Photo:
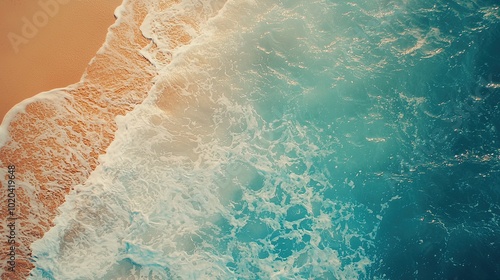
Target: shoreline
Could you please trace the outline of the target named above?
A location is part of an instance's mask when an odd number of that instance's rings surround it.
[[[67,87],[76,84],[81,81],[87,67],[105,41],[109,28],[115,21],[114,12],[116,8],[122,4],[122,0],[103,1],[93,0],[82,1],[78,0],[42,0],[38,1],[1,1],[0,7],[0,69],[0,119],[2,123],[7,113],[20,103],[40,93]]]
[[[9,229],[10,236],[5,235],[3,250],[7,253],[0,256],[0,279],[27,279],[34,266],[31,245],[53,227],[58,207],[65,201],[65,197],[72,187],[83,183],[98,164],[97,159],[99,155],[103,154],[113,138],[116,127],[115,119],[117,115],[124,115],[144,100],[154,77],[154,69],[148,61],[138,53],[148,42],[138,30],[146,15],[141,1],[126,1],[117,4],[112,10],[116,15],[116,20],[111,12],[111,22],[104,30],[95,50],[91,50],[90,58],[85,59],[83,68],[76,72],[78,76],[75,80],[20,99],[24,100],[8,114],[8,122],[4,120],[0,128],[0,162],[3,166],[0,170],[1,175],[9,180],[0,180],[0,187],[8,190],[10,195],[15,197],[15,205],[9,206],[9,212],[2,211],[0,219],[5,221],[12,217],[16,217],[16,224],[2,223],[0,228],[4,233]],[[42,59],[47,63],[38,66],[47,68],[52,76],[54,68],[50,57]],[[67,21],[72,18],[71,11],[64,15],[61,8],[60,17]],[[0,99],[3,106],[6,94],[4,88],[0,88]],[[68,62],[73,63],[74,59],[69,57],[59,70],[68,72],[65,66]],[[131,64],[136,65],[137,72],[130,73],[126,67]],[[15,170],[15,179],[9,179],[7,171]],[[16,80],[17,84],[33,82],[24,78]],[[27,46],[40,39],[40,35],[33,38]],[[86,37],[77,32],[69,29],[77,37]],[[0,45],[0,59],[5,55],[1,50],[6,45]],[[79,13],[77,4],[82,2],[75,2],[74,13]],[[54,54],[61,58],[58,50],[49,50]],[[123,80],[129,81],[133,88],[129,85],[122,85]],[[0,33],[5,32],[4,25],[0,25]],[[126,58],[116,62],[115,56]],[[37,0],[42,1],[72,1],[70,0]],[[85,0],[87,4],[97,0]],[[69,46],[56,42],[64,48]],[[34,67],[32,62],[28,67]],[[43,31],[49,28],[48,24]],[[0,17],[0,22],[5,19]]]

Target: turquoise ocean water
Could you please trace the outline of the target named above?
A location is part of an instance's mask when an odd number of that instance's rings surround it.
[[[142,32],[155,41],[160,48],[142,50],[158,68],[158,75],[147,99],[126,116],[117,118],[119,128],[115,139],[88,180],[69,195],[56,220],[56,226],[32,246],[35,264],[31,279],[500,279],[500,3],[496,1],[359,0],[347,1],[326,0],[181,1],[177,8],[194,5],[211,15],[190,44],[173,50],[161,49],[169,39],[161,34],[161,20],[175,16],[175,11],[156,12],[153,0]],[[160,51],[172,53],[172,63],[165,65],[146,54]],[[159,100],[168,101],[167,110],[157,106]]]

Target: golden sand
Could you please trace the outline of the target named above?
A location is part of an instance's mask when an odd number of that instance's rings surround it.
[[[104,42],[108,27],[115,21],[113,13],[116,7],[120,5],[123,0],[65,0],[60,3],[55,0],[0,0],[0,122],[9,109],[21,101],[38,93],[56,88],[62,88],[79,81],[85,69],[89,62]],[[26,24],[25,18],[37,29],[33,38],[27,38],[23,36],[23,29]],[[40,3],[56,3],[51,7],[54,14],[50,16]],[[42,12],[47,16],[48,22],[44,24]]]

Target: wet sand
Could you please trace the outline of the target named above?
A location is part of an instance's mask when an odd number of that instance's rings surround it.
[[[113,11],[121,4],[122,0],[58,0],[0,0],[0,121],[13,106],[25,99],[44,91],[68,86],[79,81],[89,62],[105,41],[108,27],[115,21]],[[26,23],[25,18],[38,29],[32,39],[23,36],[22,30]],[[53,15],[49,15],[39,2],[52,3]],[[10,32],[23,37],[14,37],[17,41],[7,38]],[[43,24],[44,17],[42,13],[46,15],[48,19],[47,23]],[[12,42],[22,42],[16,45]]]

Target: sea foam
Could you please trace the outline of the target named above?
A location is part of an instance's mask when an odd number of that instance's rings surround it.
[[[256,103],[247,99],[258,98],[260,93],[247,93],[237,84],[238,72],[251,67],[257,57],[248,56],[242,35],[258,39],[252,31],[257,25],[240,17],[256,18],[259,14],[276,13],[276,6],[227,1],[219,13],[212,12],[210,2],[195,10],[209,11],[207,24],[192,33],[183,33],[177,38],[182,44],[184,36],[198,36],[187,45],[176,48],[170,47],[173,39],[165,36],[156,36],[152,30],[166,24],[162,18],[171,19],[177,8],[147,17],[141,28],[158,48],[171,53],[171,63],[165,65],[154,59],[153,65],[162,66],[147,99],[126,116],[117,118],[118,129],[114,141],[100,160],[100,164],[84,184],[75,188],[61,208],[54,227],[42,239],[33,244],[37,267],[32,273],[35,279],[49,275],[55,278],[115,279],[128,277],[139,279],[148,275],[165,279],[176,278],[201,279],[301,277],[318,276],[344,278],[359,277],[372,262],[361,248],[355,247],[339,252],[333,248],[350,244],[353,240],[370,245],[369,237],[348,226],[353,211],[370,212],[350,203],[323,200],[320,189],[332,187],[325,175],[311,171],[315,158],[329,156],[334,152],[318,139],[309,138],[317,128],[300,125],[287,112],[276,119],[265,119],[261,116],[268,108],[255,109]],[[159,49],[144,49],[151,60],[158,55]],[[378,225],[370,223],[365,230],[372,233]],[[192,6],[182,6],[188,12]],[[274,36],[282,36],[279,29]]]

